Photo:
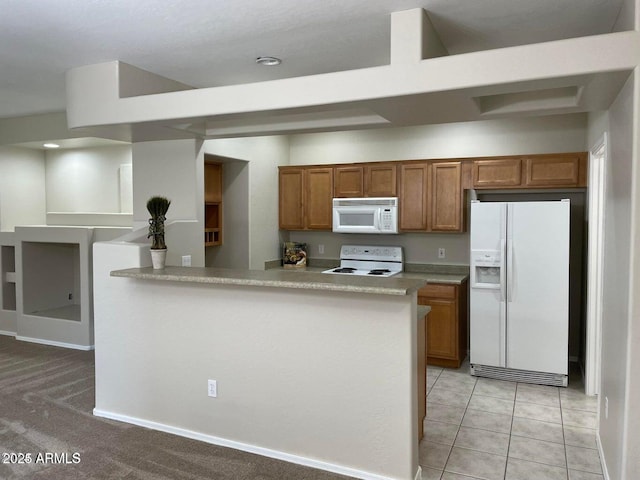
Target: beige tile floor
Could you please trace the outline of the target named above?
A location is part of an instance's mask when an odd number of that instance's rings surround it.
[[[423,480],[603,480],[602,470],[596,443],[597,398],[586,396],[579,372],[571,373],[569,388],[543,386],[473,377],[469,375],[469,366],[466,362],[460,369],[444,369],[429,366],[427,370],[427,416],[425,420],[425,435],[420,445],[420,459]]]

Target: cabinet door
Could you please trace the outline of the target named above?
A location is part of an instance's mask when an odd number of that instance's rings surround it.
[[[463,228],[461,177],[461,162],[455,162],[433,163],[431,166],[431,180],[430,184],[431,198],[431,205],[430,210],[431,214],[430,229],[434,231],[462,232]]]
[[[497,159],[475,160],[473,163],[472,175],[474,188],[489,188],[515,186],[521,185],[521,160],[518,158],[507,158],[505,159]]]
[[[400,214],[399,229],[406,231],[425,231],[427,228],[427,196],[428,174],[428,165],[425,161],[424,163],[408,163],[400,165],[400,180],[399,203]]]
[[[284,229],[295,230],[304,228],[304,200],[303,196],[304,188],[304,168],[281,168],[279,172],[279,228]]]
[[[431,312],[427,315],[427,356],[447,359],[456,360],[458,355],[457,348],[458,340],[456,300],[434,299],[428,299],[427,302],[431,308]]]
[[[342,198],[345,197],[364,197],[364,166],[349,166],[347,167],[334,167],[334,197]]]
[[[377,164],[367,165],[365,168],[365,196],[370,197],[396,197],[397,188],[396,165],[383,163],[384,164]]]
[[[306,212],[306,228],[310,229],[327,230],[332,230],[332,207],[333,185],[333,168],[310,168],[306,170],[306,202],[305,206]]]
[[[204,177],[205,179],[204,196],[205,203],[216,203],[222,201],[222,165],[215,163],[204,163]]]
[[[580,165],[580,159],[578,155],[555,155],[530,158],[525,158],[525,186],[532,186],[549,187],[554,186],[568,186],[573,187],[578,186]]]

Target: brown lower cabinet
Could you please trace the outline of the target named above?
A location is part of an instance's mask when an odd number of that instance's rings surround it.
[[[459,285],[449,284],[430,283],[418,291],[418,304],[431,306],[431,311],[427,317],[426,336],[426,346],[427,356],[426,363],[430,365],[454,368],[458,368],[466,357],[468,332],[467,331],[467,305],[468,283],[466,280]]]

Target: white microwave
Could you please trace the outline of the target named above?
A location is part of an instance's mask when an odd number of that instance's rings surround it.
[[[333,198],[333,232],[342,233],[392,234],[398,234],[398,197],[371,197],[369,198]]]

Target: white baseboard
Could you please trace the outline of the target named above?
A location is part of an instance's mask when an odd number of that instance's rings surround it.
[[[37,338],[27,337],[16,335],[14,337],[18,340],[34,343],[65,348],[78,350],[89,351],[94,349],[94,345],[87,346],[49,340]]]
[[[422,470],[420,465],[419,465],[415,476],[414,479],[415,480],[422,480]]]
[[[94,408],[93,412],[95,416],[123,422],[200,441],[211,444],[230,448],[309,467],[366,480],[392,480],[391,477],[384,476],[364,471],[283,452],[201,433],[138,418],[106,411]],[[414,480],[421,480],[421,469],[419,465]]]
[[[16,337],[16,332],[12,331],[10,331],[0,330],[0,335],[2,335]]]
[[[602,468],[604,480],[610,480],[610,478],[606,464],[606,460],[604,454],[600,438],[599,431],[598,431],[596,435],[596,438],[598,450]]]

